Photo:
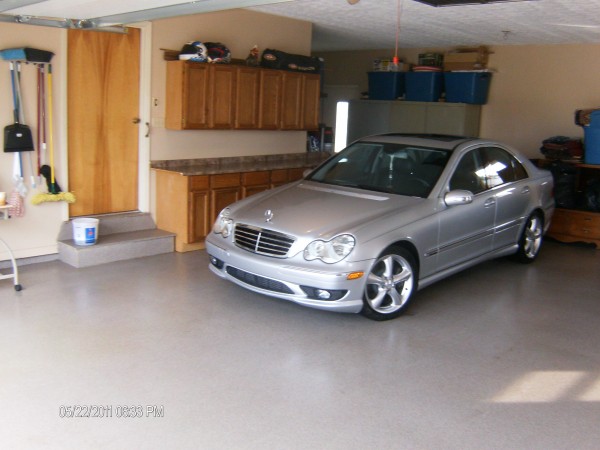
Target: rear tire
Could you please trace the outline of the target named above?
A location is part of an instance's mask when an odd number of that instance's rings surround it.
[[[363,308],[361,312],[367,318],[378,321],[383,321],[393,319],[401,315],[406,309],[417,286],[418,274],[417,265],[414,257],[408,250],[392,245],[381,254],[372,267],[368,275],[363,296]]]
[[[543,220],[539,213],[533,213],[528,217],[525,227],[519,240],[519,246],[517,251],[514,255],[514,259],[521,263],[528,264],[533,262],[537,257],[541,248],[543,240]]]

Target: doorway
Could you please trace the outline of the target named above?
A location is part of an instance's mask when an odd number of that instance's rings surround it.
[[[77,201],[69,206],[69,213],[71,217],[133,211],[138,209],[140,77],[140,29],[128,28],[128,32],[124,34],[84,30],[68,30],[68,138],[69,190],[75,193]]]

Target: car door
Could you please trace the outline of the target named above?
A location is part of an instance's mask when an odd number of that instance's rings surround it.
[[[499,147],[486,147],[481,149],[486,183],[493,193],[496,200],[496,213],[493,244],[494,250],[513,245],[518,242],[520,232],[523,222],[526,218],[532,194],[530,186],[530,180],[524,167],[509,151]]]
[[[466,262],[485,254],[492,250],[496,200],[493,193],[488,190],[483,175],[483,167],[480,149],[476,148],[467,152],[463,155],[449,179],[448,186],[449,190],[466,190],[473,193],[473,202],[464,205],[444,206],[439,215],[439,240],[437,260],[437,267],[438,271]]]

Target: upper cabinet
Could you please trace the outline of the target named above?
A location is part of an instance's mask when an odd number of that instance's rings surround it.
[[[192,129],[222,129],[307,130],[318,129],[320,102],[320,75],[241,66],[198,63],[179,61],[167,61],[166,113],[165,124],[166,128],[175,130]]]

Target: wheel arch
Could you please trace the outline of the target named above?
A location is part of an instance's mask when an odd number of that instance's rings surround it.
[[[416,269],[418,275],[420,272],[420,267],[421,263],[420,262],[419,253],[415,245],[410,241],[403,239],[404,240],[399,240],[390,244],[387,248],[392,247],[399,247],[404,249],[410,252],[413,257],[415,262],[417,266]]]

